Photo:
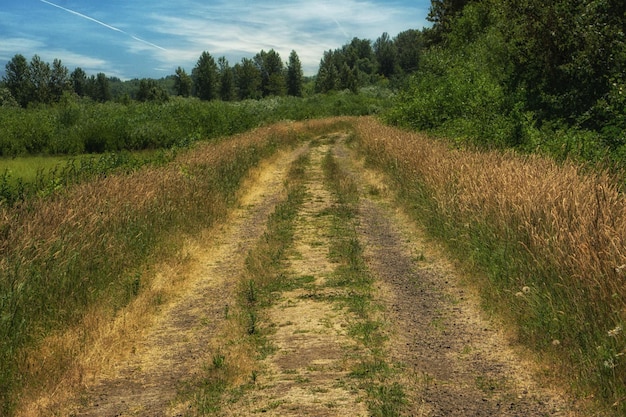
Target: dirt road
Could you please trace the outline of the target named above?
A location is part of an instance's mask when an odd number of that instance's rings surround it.
[[[264,415],[359,416],[377,415],[442,416],[575,416],[574,404],[535,377],[536,366],[522,358],[500,330],[481,313],[474,294],[462,284],[462,276],[395,204],[385,176],[367,168],[345,141],[346,135],[339,132],[278,156],[263,164],[246,184],[239,207],[214,237],[196,246],[189,258],[192,265],[178,297],[162,307],[150,326],[137,339],[130,354],[115,359],[116,366],[87,380],[85,391],[64,409],[74,416],[179,416],[205,414],[232,416]],[[252,351],[237,364],[251,376],[221,390],[217,406],[202,412],[200,395],[188,394],[188,382],[201,377],[207,368],[220,366],[219,354],[240,340],[230,314],[241,301],[239,279],[245,267],[247,253],[263,240],[268,216],[285,198],[284,183],[290,165],[301,155],[308,155],[304,185],[306,193],[293,224],[293,241],[281,260],[281,275],[288,278],[289,285],[273,294],[274,301],[263,309],[261,323],[269,348],[262,356]],[[323,168],[325,159],[334,161],[360,198],[346,203],[331,186]],[[355,248],[348,262],[339,254],[341,245]]]

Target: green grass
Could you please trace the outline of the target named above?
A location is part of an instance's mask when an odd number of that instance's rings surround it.
[[[286,182],[287,194],[286,200],[278,204],[268,220],[267,229],[259,243],[249,252],[245,262],[245,270],[239,285],[240,328],[244,329],[243,342],[251,345],[258,358],[266,357],[275,350],[268,337],[271,330],[260,326],[264,311],[275,299],[274,294],[285,289],[291,285],[283,273],[285,255],[293,240],[295,218],[304,198],[304,186],[302,182],[305,174],[305,166],[309,163],[308,155],[304,155],[293,163],[288,173]],[[234,369],[230,369],[222,358],[218,358],[218,367],[214,356],[212,365],[208,366],[195,389],[191,389],[192,405],[197,415],[207,415],[219,412],[225,400],[226,393],[239,392],[247,388],[233,386],[237,377]],[[298,277],[297,282],[307,283],[311,281],[311,277]],[[277,408],[281,404],[277,402],[269,408]],[[253,371],[252,384],[257,377]]]
[[[24,183],[30,183],[35,181],[40,171],[46,172],[67,164],[68,161],[74,158],[67,156],[24,156],[13,158],[0,158],[0,172],[6,172],[12,181],[16,181],[19,177]]]
[[[389,417],[402,415],[406,401],[406,394],[400,385],[394,381],[394,369],[388,362],[384,351],[386,338],[383,332],[384,324],[376,316],[381,307],[374,302],[373,297],[374,278],[367,267],[363,258],[363,248],[359,242],[356,229],[359,195],[357,185],[346,171],[342,170],[330,151],[326,154],[323,164],[326,184],[339,203],[330,210],[332,217],[331,243],[330,256],[338,265],[329,281],[328,285],[346,290],[346,295],[335,297],[336,301],[347,308],[357,319],[349,329],[350,336],[359,341],[366,351],[352,371],[351,376],[359,381],[359,385],[367,394],[367,404],[372,416]]]
[[[68,328],[80,330],[84,337],[73,349],[86,349],[94,329],[81,327],[86,312],[101,314],[106,321],[139,294],[149,278],[140,273],[155,260],[174,255],[184,235],[196,233],[222,219],[235,201],[236,192],[249,169],[281,147],[290,146],[311,134],[318,134],[329,128],[327,124],[314,122],[315,126],[290,123],[260,129],[213,144],[199,144],[187,152],[182,152],[170,163],[92,177],[77,186],[62,186],[44,198],[34,198],[14,206],[0,205],[0,246],[4,254],[0,266],[0,415],[11,416],[23,390],[53,387],[65,370],[72,366],[75,356],[61,345],[46,345],[44,354],[42,345],[50,335],[63,335]],[[276,217],[289,217],[289,209],[279,209]],[[268,259],[275,260],[283,252],[277,251]],[[282,229],[279,241],[288,242]],[[228,368],[228,357],[222,368]],[[32,366],[33,360],[42,366]]]

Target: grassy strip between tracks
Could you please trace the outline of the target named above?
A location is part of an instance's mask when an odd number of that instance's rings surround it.
[[[294,230],[294,220],[304,199],[305,187],[302,182],[308,162],[308,155],[303,155],[292,164],[285,183],[287,194],[286,200],[278,204],[268,220],[267,229],[260,241],[249,253],[246,259],[245,270],[241,278],[238,292],[239,300],[236,311],[226,312],[232,328],[221,342],[221,346],[207,365],[204,374],[190,385],[181,397],[189,400],[195,415],[211,415],[220,411],[225,401],[234,402],[248,389],[253,387],[257,377],[256,360],[264,357],[273,350],[268,331],[263,325],[263,309],[271,305],[275,293],[282,290],[286,284],[287,277],[283,273],[284,252],[292,245]]]
[[[388,417],[401,415],[406,399],[406,394],[394,376],[396,372],[394,365],[387,360],[385,352],[385,341],[384,322],[377,317],[381,307],[374,301],[373,294],[374,279],[364,262],[363,249],[357,237],[356,222],[359,195],[357,185],[347,172],[340,167],[329,150],[323,162],[326,183],[337,199],[338,204],[332,208],[333,216],[331,233],[332,245],[330,249],[331,256],[338,265],[328,285],[346,290],[344,296],[339,297],[338,301],[357,317],[350,330],[350,335],[361,343],[365,352],[352,370],[351,377],[358,381],[358,386],[367,393],[366,401],[372,416]]]

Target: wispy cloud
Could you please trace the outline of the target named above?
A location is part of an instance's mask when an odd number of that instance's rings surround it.
[[[398,32],[411,28],[420,28],[427,23],[424,19],[428,11],[430,0],[291,0],[276,2],[272,0],[135,0],[131,1],[39,0],[40,7],[32,7],[32,2],[11,0],[0,9],[0,67],[18,52],[29,57],[36,53],[48,60],[59,57],[69,68],[73,65],[125,79],[137,77],[159,77],[166,73],[173,73],[177,65],[191,70],[202,51],[208,51],[215,57],[226,56],[232,65],[263,50],[275,49],[285,61],[292,49],[298,53],[306,75],[316,74],[323,51],[340,47],[355,37],[374,40],[385,31],[394,37]],[[56,15],[50,13],[51,6],[62,12]],[[50,58],[51,51],[60,54]]]
[[[215,55],[240,53],[239,57],[254,54],[263,49],[276,49],[285,60],[292,49],[296,50],[307,73],[312,74],[316,72],[324,50],[337,48],[356,37],[373,40],[387,30],[392,36],[397,32],[418,26],[415,9],[388,7],[387,3],[357,0],[312,2],[307,0],[298,0],[278,3],[260,2],[253,7],[247,1],[218,1],[209,4],[189,1],[174,13],[162,10],[149,16],[153,23],[151,28],[180,46],[174,50],[158,54],[162,60],[182,65],[198,57],[204,49]]]
[[[40,0],[41,2],[60,9],[77,16],[91,21],[111,30],[121,33],[128,36],[137,41],[145,44],[160,50],[166,51],[166,49],[162,47],[133,35],[128,33],[123,30],[103,22],[94,18],[70,9],[61,6],[53,3],[46,0]]]

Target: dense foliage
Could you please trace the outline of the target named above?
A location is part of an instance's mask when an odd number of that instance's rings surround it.
[[[10,172],[0,170],[0,204],[13,204],[35,193],[67,183],[91,178],[96,174],[106,174],[109,169],[118,169],[120,165],[134,169],[138,161],[129,157],[125,151],[183,148],[199,140],[208,140],[243,132],[259,126],[281,120],[301,120],[339,115],[361,115],[382,113],[390,104],[388,89],[365,89],[358,95],[339,93],[331,95],[316,95],[304,98],[288,97],[272,97],[264,99],[227,102],[217,100],[208,102],[192,98],[174,97],[161,101],[117,103],[113,102],[99,103],[66,95],[59,104],[25,109],[18,107],[0,107],[0,156],[9,157],[34,154],[47,155],[71,155],[104,153],[103,157],[83,158],[58,169],[53,173],[38,173],[36,184],[24,183]],[[141,83],[146,94],[164,94],[153,84],[148,81]],[[161,152],[156,155],[157,162],[163,158]]]
[[[65,94],[70,94],[100,102],[115,101],[127,102],[131,100],[165,102],[170,96],[197,97],[203,100],[213,100],[220,99],[224,101],[255,99],[271,96],[303,96],[304,78],[302,72],[302,67],[296,51],[292,51],[287,64],[283,63],[279,54],[272,49],[266,52],[262,50],[251,59],[243,58],[241,62],[232,67],[224,56],[216,59],[207,51],[203,51],[190,75],[180,66],[174,74],[159,80],[149,79],[136,79],[125,81],[100,73],[89,77],[80,66],[70,73],[59,59],[55,59],[52,66],[37,55],[33,56],[30,62],[21,54],[17,54],[6,64],[4,76],[0,85],[0,106],[17,106],[26,107],[36,105],[58,103]]]
[[[416,129],[427,129],[484,146],[510,146],[529,151],[546,151],[562,158],[569,157],[597,160],[611,157],[615,161],[622,159],[626,150],[626,117],[623,90],[625,85],[626,47],[624,28],[626,5],[618,0],[556,0],[547,3],[535,0],[512,1],[480,0],[441,0],[433,2],[430,16],[434,27],[421,31],[424,45],[417,70],[388,119],[395,123]]]
[[[337,49],[324,52],[315,81],[315,88],[317,92],[324,93],[339,90],[349,90],[357,93],[359,88],[379,83],[386,80],[397,81],[417,70],[423,44],[422,32],[411,29],[400,33],[393,40],[385,31],[374,43],[366,39],[353,38],[351,42]]]

